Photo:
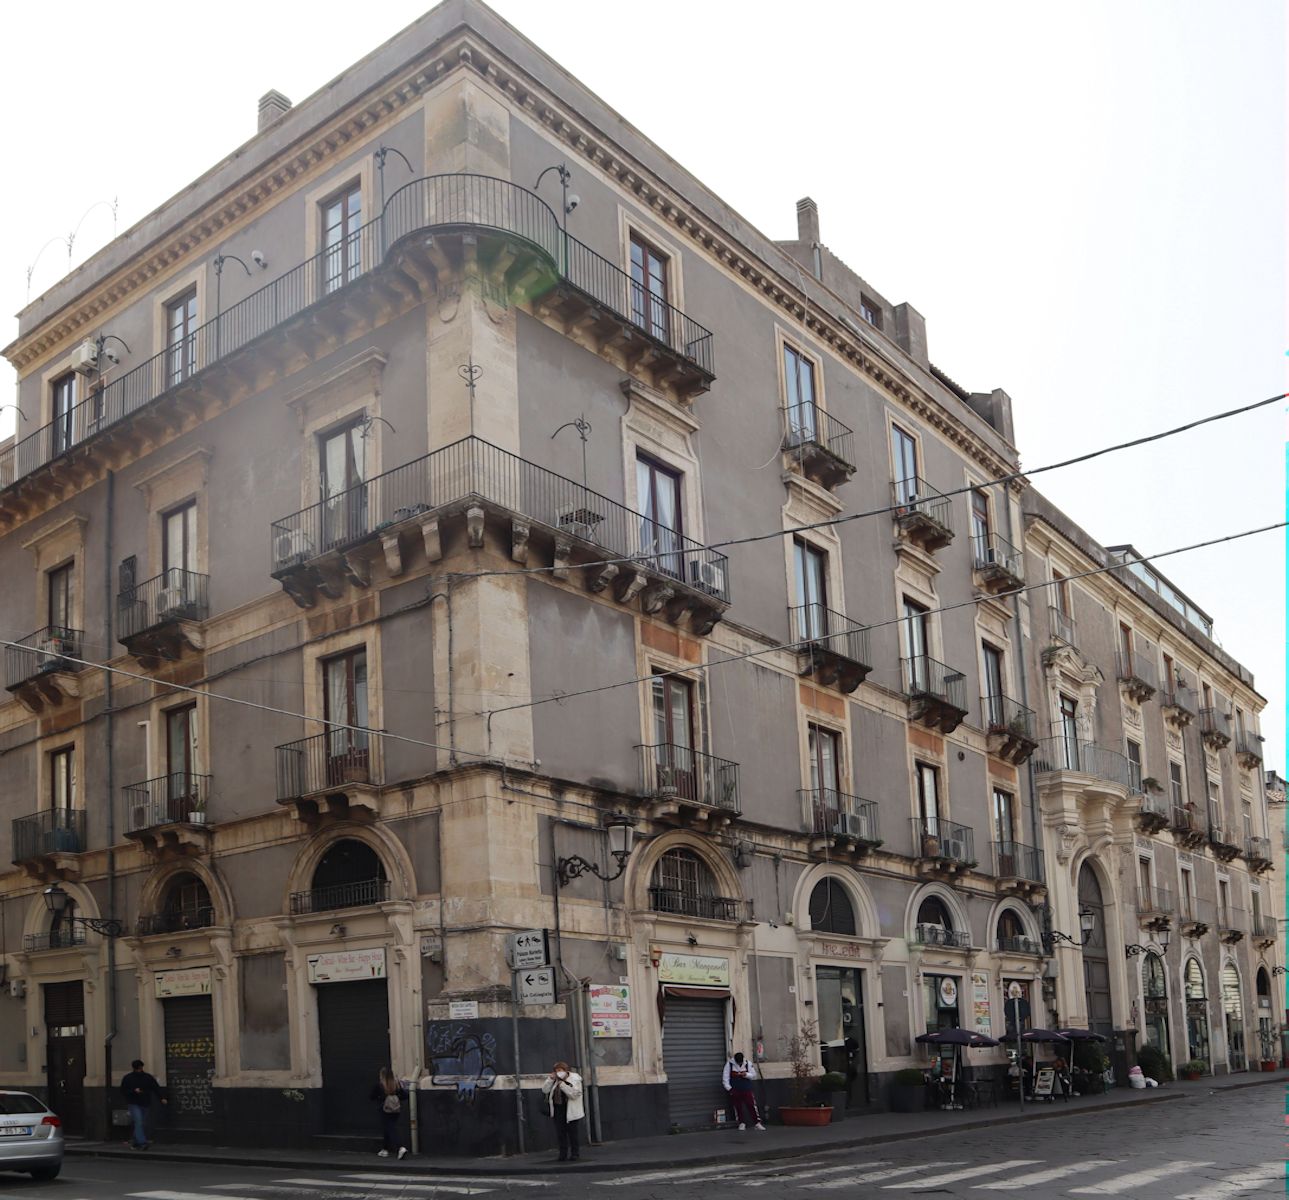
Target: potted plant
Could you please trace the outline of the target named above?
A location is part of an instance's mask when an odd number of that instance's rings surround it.
[[[940,857],[940,843],[938,837],[931,834],[924,834],[922,838],[922,855],[926,858],[936,858]]]
[[[1162,793],[1164,789],[1159,780],[1154,777],[1145,777],[1142,781],[1142,785],[1145,791],[1152,793]]]
[[[822,1073],[815,1058],[815,1051],[818,1045],[817,1023],[809,1020],[802,1022],[798,1030],[786,1043],[786,1057],[790,1065],[790,1104],[779,1108],[780,1117],[784,1125],[817,1126],[829,1124],[832,1114],[831,1107],[807,1105],[808,1092],[819,1083]]]
[[[845,1116],[848,1098],[847,1078],[842,1072],[828,1071],[821,1076],[818,1083],[818,1091],[824,1104],[832,1108],[834,1121],[841,1119]]]
[[[1168,1057],[1152,1045],[1147,1044],[1142,1046],[1137,1052],[1138,1065],[1142,1068],[1144,1075],[1160,1083],[1173,1081],[1174,1077],[1171,1063]]]
[[[918,1112],[924,1109],[926,1101],[926,1085],[924,1073],[919,1068],[904,1068],[895,1073],[891,1094],[891,1110],[898,1112]]]
[[[1208,1073],[1209,1065],[1205,1060],[1194,1059],[1182,1064],[1180,1071],[1183,1079],[1191,1081],[1197,1080]]]

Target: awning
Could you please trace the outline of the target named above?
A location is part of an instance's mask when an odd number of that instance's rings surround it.
[[[660,983],[657,998],[657,1006],[660,1022],[665,1018],[666,998],[719,1000],[732,999],[732,993],[729,987],[683,985]]]

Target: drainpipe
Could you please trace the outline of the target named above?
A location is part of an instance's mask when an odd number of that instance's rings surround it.
[[[106,669],[103,674],[106,751],[106,830],[108,881],[108,917],[117,916],[117,893],[115,837],[114,731],[112,673]],[[118,1032],[117,1021],[116,938],[107,938],[108,973],[107,1000],[108,1029],[104,1041],[105,1108],[105,1135],[110,1136],[112,1103],[112,1048]],[[112,577],[114,546],[113,534],[115,473],[109,469],[106,476],[104,591],[104,656],[110,659],[112,640]]]
[[[446,578],[446,592],[432,592],[428,598],[431,603],[437,599],[445,601],[447,625],[447,643],[448,664],[447,668],[448,688],[447,704],[449,740],[449,766],[457,765],[455,716],[454,705],[454,632],[452,612],[452,597],[453,577],[450,573]]]
[[[1020,599],[1017,595],[1013,615],[1014,634],[1019,658],[1020,701],[1026,708],[1030,708],[1028,696],[1027,658],[1024,648],[1020,615]],[[1037,850],[1042,848],[1037,809],[1035,773],[1032,757],[1026,760],[1026,769],[1029,797],[1030,823],[1032,843]],[[1021,551],[1023,560],[1024,548],[1017,543],[1013,530],[1012,506],[1008,494],[1008,485],[1003,483],[1004,509],[1008,540]]]

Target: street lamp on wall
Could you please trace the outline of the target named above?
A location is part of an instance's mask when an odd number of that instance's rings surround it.
[[[1167,954],[1171,940],[1171,928],[1167,926],[1160,926],[1153,931],[1163,954]],[[1139,944],[1130,944],[1125,946],[1126,956],[1131,957],[1155,952],[1149,947]]]
[[[69,914],[69,909],[72,899],[60,885],[56,883],[45,889],[42,894],[47,910],[61,923],[67,923],[73,926],[79,924],[104,937],[115,938],[123,935],[124,929],[122,922],[115,918],[103,918],[81,917]]]
[[[613,814],[604,821],[608,835],[610,856],[617,861],[617,870],[612,874],[604,874],[597,865],[578,855],[560,858],[556,865],[557,880],[560,887],[588,872],[607,882],[614,880],[623,874],[628,859],[634,847],[634,819],[623,814]]]
[[[1082,947],[1088,943],[1095,927],[1095,915],[1091,908],[1084,906],[1079,909],[1078,915],[1082,937],[1077,939],[1071,935],[1055,930],[1049,931],[1047,935],[1049,947],[1054,947],[1057,942],[1064,943],[1077,947]]]

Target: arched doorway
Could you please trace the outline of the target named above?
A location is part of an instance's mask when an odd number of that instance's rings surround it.
[[[847,1108],[864,1107],[869,1101],[868,1089],[863,979],[863,969],[846,966],[818,964],[815,968],[818,1033],[821,1067],[846,1076]],[[811,930],[845,936],[856,936],[859,931],[851,898],[839,880],[827,876],[812,888],[809,903]]]
[[[1221,988],[1227,1043],[1227,1059],[1229,1071],[1246,1071],[1248,1066],[1245,1042],[1242,991],[1239,973],[1234,964],[1228,962],[1221,970]]]
[[[1162,957],[1153,953],[1146,953],[1142,963],[1142,985],[1144,1005],[1144,1042],[1154,1047],[1166,1058],[1171,1059],[1168,1020],[1168,1004],[1166,970]]]
[[[1102,890],[1090,863],[1085,862],[1080,869],[1078,880],[1079,911],[1090,910],[1093,916],[1092,927],[1086,936],[1082,948],[1082,957],[1089,1029],[1109,1038],[1113,1028],[1108,955]]]
[[[1198,960],[1192,957],[1186,963],[1183,976],[1186,1008],[1188,1054],[1191,1060],[1199,1060],[1210,1065],[1209,1028],[1206,991],[1203,973]]]
[[[1258,1038],[1259,1055],[1262,1061],[1278,1062],[1280,1056],[1276,1043],[1275,1026],[1272,1014],[1271,983],[1270,977],[1265,967],[1259,967],[1256,978]]]

